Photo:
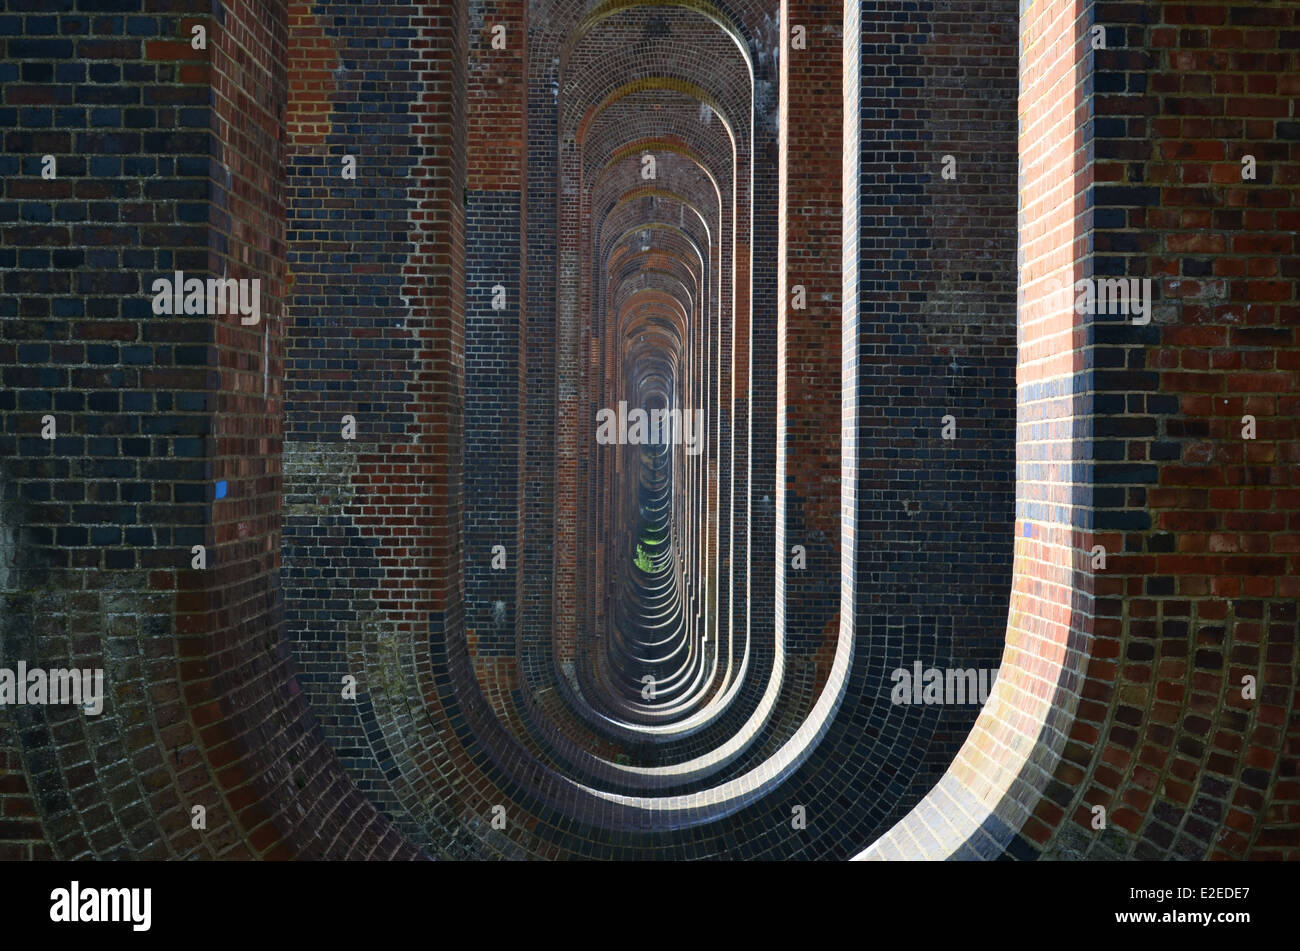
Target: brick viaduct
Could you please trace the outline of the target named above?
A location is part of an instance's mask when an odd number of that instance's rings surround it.
[[[106,708],[0,706],[0,858],[1300,858],[1300,628],[1300,247],[1300,5],[1192,0],[851,0],[448,0],[439,4],[273,0],[10,0],[0,18],[0,276],[0,665],[103,668]],[[262,321],[152,313],[150,285],[174,272],[260,281]],[[985,706],[891,703],[892,672],[923,666],[1001,669]],[[1110,277],[1152,280],[1150,321],[1051,306],[1054,287]],[[598,441],[600,412],[674,410],[699,445]]]

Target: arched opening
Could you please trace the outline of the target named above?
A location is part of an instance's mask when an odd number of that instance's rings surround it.
[[[1180,4],[1097,7],[1077,0],[817,3],[764,0],[465,0],[387,8],[356,2],[181,4],[145,17],[4,18],[19,125],[5,132],[0,314],[0,667],[103,669],[104,709],[0,703],[0,853],[23,857],[1064,858],[1294,858],[1297,522],[1296,361],[1294,6],[1263,3],[1197,13],[1225,24],[1187,24]],[[148,290],[180,272],[253,286],[258,315],[155,310]],[[601,411],[681,417],[681,439],[599,438]],[[1133,310],[1049,305],[1078,282],[1136,287]],[[1001,671],[987,705],[946,699],[946,673]],[[47,107],[99,96],[132,98],[132,108]],[[204,24],[207,47],[174,41]]]

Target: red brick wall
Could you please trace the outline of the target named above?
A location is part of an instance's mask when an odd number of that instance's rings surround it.
[[[1226,8],[1212,3],[1094,4],[1039,1],[1022,20],[1020,414],[1016,575],[999,687],[933,801],[998,834],[1020,830],[1019,852],[1070,858],[1293,858],[1300,847],[1296,728],[1297,600],[1296,393],[1300,388],[1294,204],[1300,179],[1300,128],[1294,120],[1300,8],[1259,3]],[[1150,324],[1139,325],[1121,315],[1043,314],[1046,281],[1054,273],[1069,282],[1096,277],[1151,277],[1155,289]],[[1106,49],[1090,50],[1092,23],[1106,27]],[[1258,179],[1242,181],[1242,155],[1256,156]],[[1243,439],[1243,413],[1256,417],[1257,437]],[[1088,557],[1095,544],[1108,552],[1104,569]],[[887,855],[902,844],[893,835],[872,854]],[[1247,675],[1257,682],[1255,698],[1242,694]]]
[[[847,11],[806,4],[734,4],[753,75],[715,22],[688,8],[658,23],[643,5],[530,7],[492,1],[404,6],[345,4],[318,18],[309,4],[253,0],[150,18],[157,35],[126,35],[135,18],[65,15],[59,33],[5,33],[3,106],[24,118],[4,134],[0,436],[4,657],[109,668],[109,708],[93,731],[76,711],[0,711],[0,857],[701,857],[842,857],[904,817],[869,853],[880,857],[1295,858],[1300,852],[1300,734],[1295,722],[1300,546],[1297,188],[1300,183],[1300,7],[1272,3],[1032,1],[1021,11],[1020,248],[1014,539],[998,514],[1009,460],[1010,216],[1010,95],[1015,9],[997,0],[939,8],[870,0]],[[697,731],[655,743],[564,695],[570,658],[585,689],[610,669],[596,644],[635,516],[634,496],[607,488],[633,468],[633,451],[593,458],[593,410],[637,385],[637,359],[659,357],[710,414],[710,450],[678,469],[692,516],[688,638],[708,631],[751,667],[737,700]],[[493,355],[466,329],[496,253],[509,258],[516,336],[501,392],[521,407],[505,506],[516,623],[493,644],[474,624],[473,572],[489,570],[468,514],[502,514],[465,490],[477,449],[465,424]],[[952,719],[921,740],[877,686],[892,654],[941,630],[957,662],[998,645],[1002,590],[988,594],[1007,540],[1016,548],[1001,676],[968,741],[932,790],[969,722]],[[161,319],[147,312],[146,279],[176,267],[262,281],[260,325],[225,316]],[[1158,290],[1151,323],[1044,310],[1053,281],[1149,276]],[[65,86],[105,98],[89,132],[40,122]],[[846,635],[855,655],[824,723],[795,743]],[[698,209],[708,226],[654,234],[649,251],[605,232],[647,222],[652,199],[661,224]],[[772,673],[781,694],[726,763],[705,760],[744,727]],[[966,401],[958,446],[933,438],[930,398]],[[954,470],[975,487],[960,513],[938,505]],[[660,151],[661,182],[644,190],[636,175],[642,146]],[[334,442],[340,414],[356,411],[363,432],[355,446]],[[682,795],[681,813],[645,807],[649,789]],[[62,177],[40,180],[33,159],[57,152]],[[61,426],[53,447],[34,435],[47,409]],[[896,503],[931,491],[914,527]],[[961,160],[955,184],[935,177],[944,151]],[[635,767],[692,764],[679,775],[620,773]],[[692,81],[708,79],[716,111],[703,113]],[[190,543],[207,545],[208,570],[188,569]],[[338,175],[339,154],[359,156],[357,180]],[[209,50],[187,44],[194,22],[209,26]],[[508,26],[507,50],[488,49],[492,23]],[[790,827],[790,803],[808,806],[809,829]],[[327,443],[347,465],[311,468]],[[788,640],[780,657],[766,625],[776,616]],[[806,573],[790,568],[791,545],[808,547]],[[1107,49],[1088,48],[1093,22],[1106,26]],[[806,287],[807,310],[789,309],[791,285]],[[357,700],[339,697],[346,673],[359,677]],[[190,828],[191,806],[207,807],[207,830]],[[1241,155],[1257,158],[1258,178],[1241,180]],[[508,808],[505,831],[487,826],[495,805]],[[770,776],[749,772],[798,747]],[[791,26],[806,28],[808,50],[791,49]],[[966,550],[934,541],[967,531]],[[688,238],[711,245],[701,268]],[[943,557],[969,556],[948,578]]]
[[[791,654],[814,655],[835,642],[839,631],[841,494],[840,471],[841,367],[841,254],[842,13],[831,5],[792,3],[782,5],[782,53],[787,59],[781,74],[779,111],[782,118],[778,261],[776,509],[776,627]],[[804,309],[792,309],[793,287],[803,287]],[[824,654],[815,676],[820,684],[829,672],[829,657]],[[793,49],[792,27],[803,27],[802,49]],[[793,567],[793,546],[803,548],[802,567]]]
[[[1300,127],[1295,120],[1300,6],[1163,2],[1143,12],[1099,4],[1096,15],[1108,25],[1108,48],[1096,57],[1094,272],[1153,278],[1159,299],[1149,328],[1097,329],[1096,518],[1106,548],[1125,552],[1097,576],[1096,659],[1088,672],[1080,721],[1098,724],[1098,742],[1067,751],[1064,771],[1084,770],[1082,800],[1062,805],[1077,825],[1090,806],[1104,806],[1138,858],[1279,858],[1300,856],[1300,785],[1297,780],[1296,690],[1298,525],[1296,392],[1300,392],[1300,286],[1295,239],[1300,178]],[[1241,157],[1255,155],[1259,177],[1243,182]],[[1256,417],[1257,438],[1242,438],[1242,414]],[[1256,699],[1241,695],[1244,675],[1258,681]]]
[[[192,790],[193,801],[208,803],[210,836],[221,836],[226,811],[247,854],[269,857],[368,854],[390,829],[343,775],[299,694],[289,650],[282,640],[283,605],[280,584],[283,340],[286,264],[284,167],[287,90],[287,23],[284,10],[272,3],[245,3],[226,9],[212,49],[213,136],[220,145],[213,158],[214,199],[210,266],[213,272],[262,281],[262,323],[243,327],[238,320],[216,319],[217,392],[211,460],[215,479],[227,482],[227,497],[214,502],[204,612],[182,645],[183,697],[199,729],[196,753],[214,770],[217,788]]]

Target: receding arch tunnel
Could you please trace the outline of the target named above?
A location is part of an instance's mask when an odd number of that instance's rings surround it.
[[[66,222],[25,204],[64,185],[5,183],[5,294],[4,560],[4,661],[104,667],[109,688],[99,721],[57,708],[0,709],[0,805],[2,850],[38,857],[802,858],[1296,857],[1295,633],[1295,407],[1294,130],[1273,111],[1240,131],[1279,171],[1247,196],[1207,174],[1186,190],[1163,157],[1213,151],[1194,117],[1145,82],[1195,39],[1161,27],[1165,1],[1107,11],[1077,0],[808,3],[791,0],[455,0],[374,11],[366,2],[252,2],[159,15],[176,32],[196,17],[213,28],[203,58],[161,44],[113,57],[169,67],[149,95],[192,102],[194,137],[123,137],[114,182],[133,195],[132,167],[156,170],[157,221]],[[182,269],[260,281],[261,322],[150,313],[143,295],[157,274]],[[1151,322],[1050,309],[1054,288],[1096,275],[1156,278]],[[72,182],[100,175],[71,154],[107,144],[19,132],[34,151],[63,149]],[[24,268],[70,254],[95,262],[81,289]],[[1262,429],[1247,449],[1227,424],[1249,411]],[[984,704],[950,690],[996,670]],[[1112,50],[1087,46],[1100,15],[1137,19],[1104,24]],[[1290,13],[1261,4],[1278,48]],[[1227,76],[1268,74],[1244,49]],[[1227,95],[1211,97],[1226,123],[1246,107]],[[197,802],[211,816],[202,834],[181,821]],[[1257,699],[1234,690],[1243,675],[1259,679]],[[38,438],[47,410],[65,436]],[[1089,821],[1098,805],[1113,818],[1103,835]]]

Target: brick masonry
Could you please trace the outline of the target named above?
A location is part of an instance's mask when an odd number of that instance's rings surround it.
[[[1297,634],[1294,539],[1297,284],[1294,256],[1296,161],[1295,90],[1297,9],[1285,6],[1154,3],[1136,5],[1033,3],[1021,24],[1021,290],[1016,568],[1002,685],[948,776],[927,801],[975,841],[1058,858],[1269,859],[1293,857],[1299,840],[1293,710]],[[1152,278],[1155,296],[1149,325],[1114,316],[1053,312],[1042,303],[1051,279]],[[912,848],[919,828],[909,816],[875,852],[884,857]],[[1257,178],[1243,181],[1241,158],[1250,153],[1259,162]],[[1245,414],[1257,419],[1256,439],[1242,438]],[[1097,544],[1109,553],[1103,570],[1091,556]],[[1102,27],[1105,48],[1093,48],[1094,27]],[[1247,675],[1257,683],[1253,699],[1243,695]],[[950,847],[930,836],[929,854]]]
[[[819,4],[552,2],[170,4],[165,15],[137,0],[13,0],[0,15],[0,373],[0,665],[104,667],[108,699],[99,718],[64,707],[0,707],[0,858],[565,858],[1294,858],[1300,848],[1300,783],[1296,776],[1297,431],[1297,9],[1270,3],[1062,0]],[[709,419],[704,453],[672,457],[669,598],[638,596],[628,562],[640,526],[644,453],[594,443],[598,408],[666,394]],[[151,281],[174,272],[260,280],[262,320],[152,314]],[[986,707],[891,705],[891,671],[914,662],[1002,670]],[[1053,280],[1151,278],[1156,294],[1150,323],[1044,309]],[[687,681],[642,704],[629,633],[650,623],[647,605],[663,605]]]

